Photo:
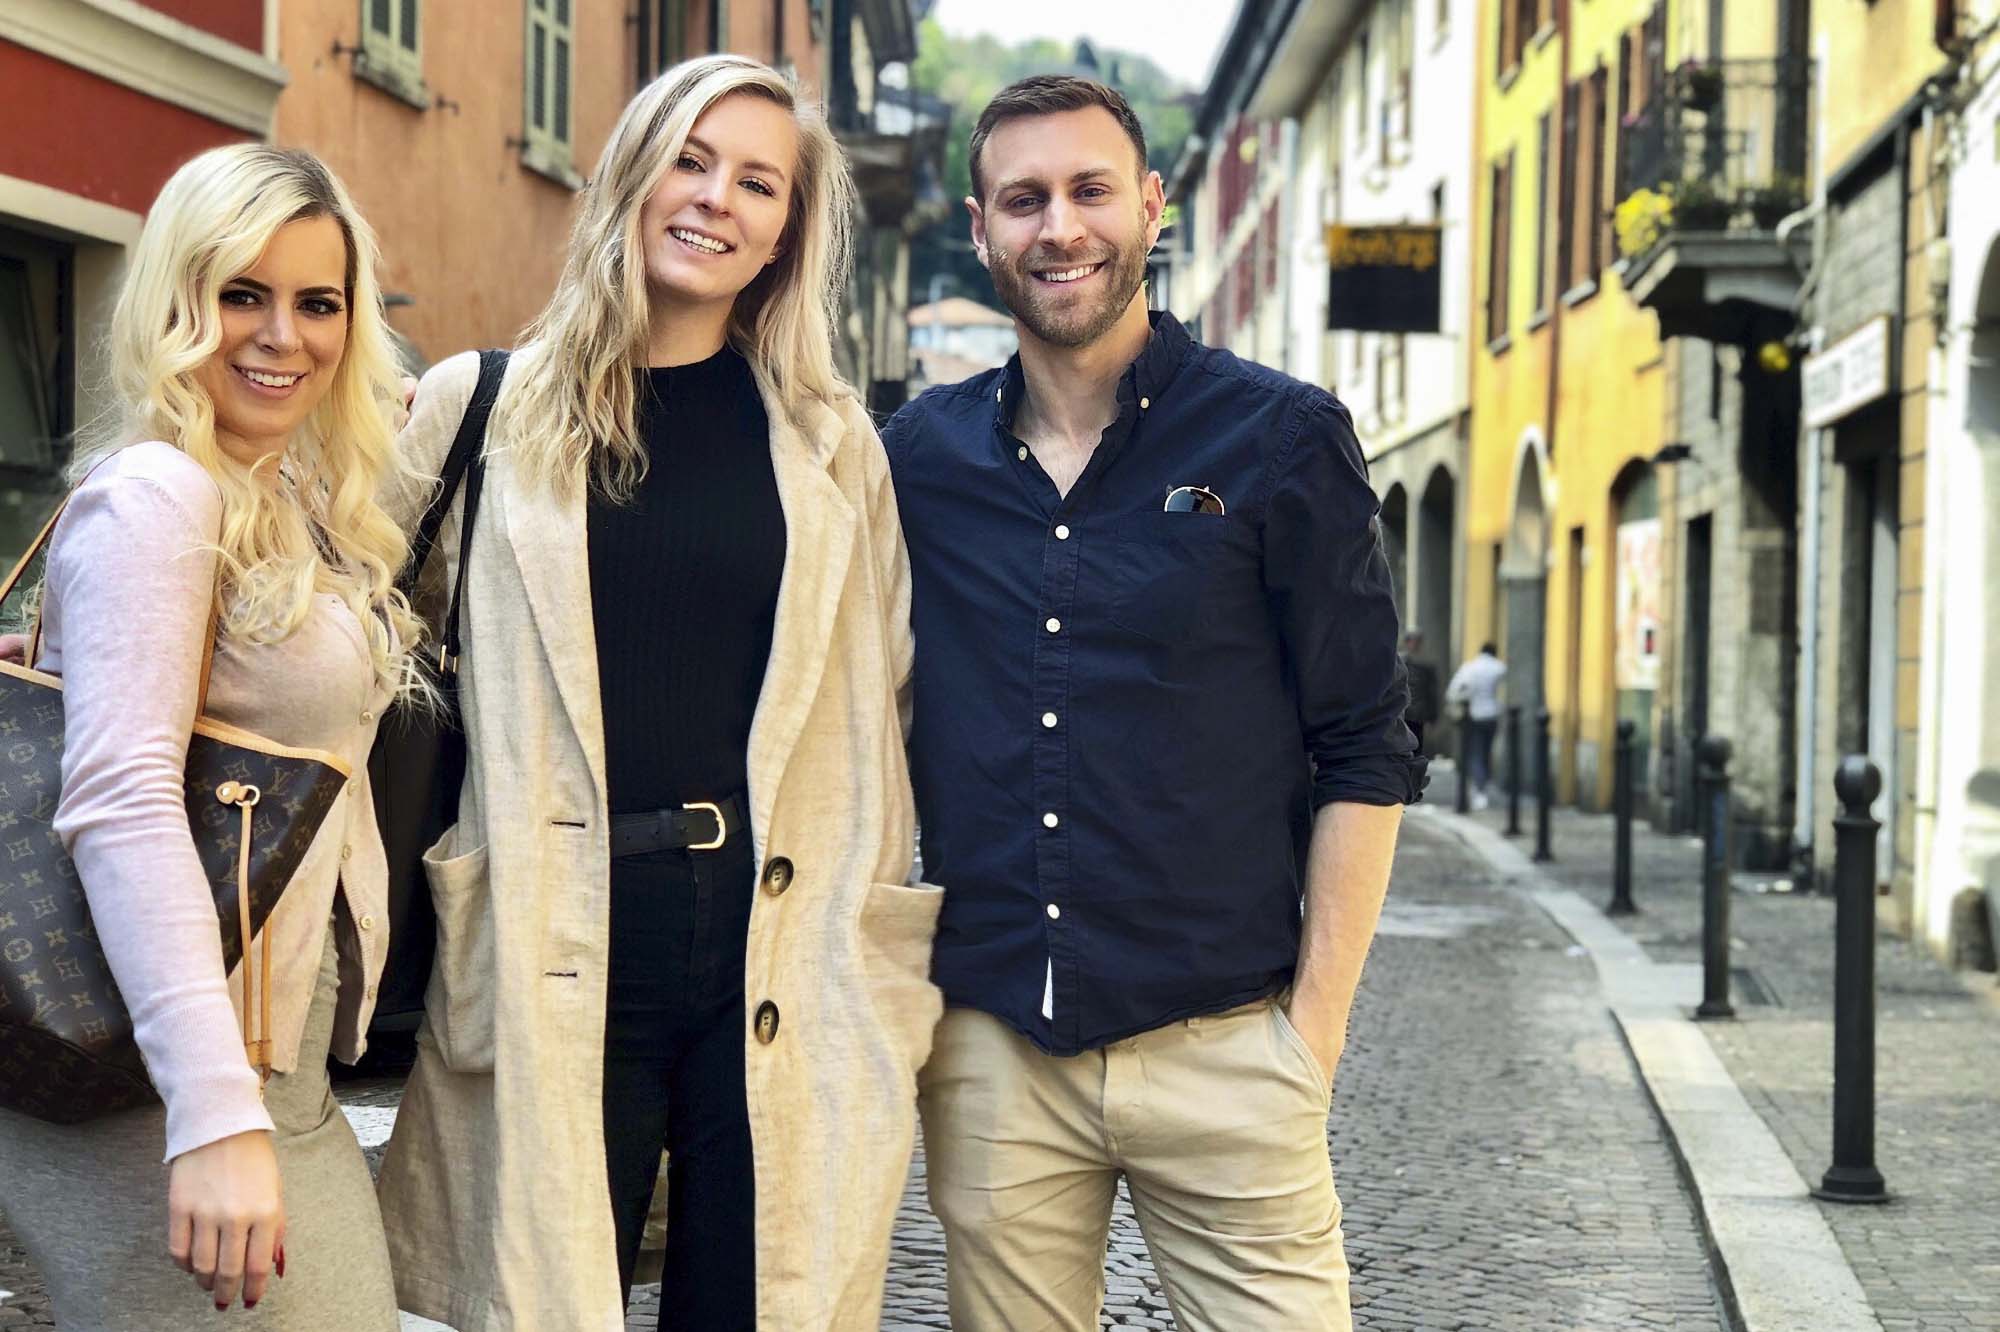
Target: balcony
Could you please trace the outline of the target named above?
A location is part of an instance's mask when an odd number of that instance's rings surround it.
[[[1691,61],[1665,73],[1653,95],[1621,125],[1623,174],[1616,223],[1619,248],[1627,263],[1624,285],[1639,303],[1657,311],[1663,337],[1687,336],[1748,346],[1790,329],[1802,274],[1776,232],[1780,221],[1803,206],[1807,191],[1812,62],[1802,58]]]

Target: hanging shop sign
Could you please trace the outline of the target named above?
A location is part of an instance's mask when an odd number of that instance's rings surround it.
[[[1362,226],[1329,225],[1326,235],[1329,270],[1328,329],[1396,333],[1435,333],[1440,331],[1441,287],[1441,227],[1435,224]]]
[[[1887,395],[1891,389],[1891,316],[1884,314],[1874,318],[1818,354],[1806,358],[1801,367],[1802,415],[1807,428],[1826,427]]]

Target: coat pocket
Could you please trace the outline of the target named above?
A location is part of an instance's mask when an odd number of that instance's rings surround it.
[[[457,1073],[488,1072],[494,1068],[494,1016],[495,950],[486,846],[444,859],[438,852],[455,844],[456,827],[422,856],[437,919],[437,950],[425,1001],[427,1026],[445,1065]]]
[[[910,886],[878,882],[870,884],[859,921],[862,956],[872,1007],[895,1048],[907,1061],[912,1077],[929,1057],[935,1027],[943,1011],[942,993],[930,980],[931,952],[944,891],[932,885]]]

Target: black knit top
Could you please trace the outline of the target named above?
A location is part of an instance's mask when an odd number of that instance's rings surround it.
[[[604,726],[609,806],[613,814],[679,807],[687,801],[720,799],[746,789],[749,733],[770,650],[787,535],[770,454],[768,422],[751,370],[740,354],[728,347],[703,362],[642,372],[641,435],[649,457],[648,472],[631,499],[621,505],[593,497],[588,514],[588,549]]]

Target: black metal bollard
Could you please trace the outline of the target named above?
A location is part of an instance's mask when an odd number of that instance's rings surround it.
[[[1470,755],[1472,751],[1472,721],[1468,704],[1460,703],[1458,711],[1458,780],[1454,812],[1466,815],[1470,810]]]
[[[1510,704],[1507,709],[1508,812],[1505,833],[1508,837],[1521,834],[1520,811],[1522,779],[1522,759],[1521,708],[1519,704]]]
[[[1703,800],[1703,953],[1704,996],[1694,1015],[1699,1019],[1734,1018],[1734,1011],[1730,1001],[1729,953],[1730,877],[1729,833],[1730,815],[1730,779],[1726,770],[1734,749],[1726,738],[1713,735],[1702,738],[1697,750],[1698,774]]]
[[[1637,912],[1632,896],[1632,822],[1634,814],[1635,722],[1621,719],[1616,726],[1614,789],[1614,811],[1615,831],[1613,896],[1606,909],[1609,915],[1629,915]]]
[[[1850,755],[1843,760],[1833,782],[1843,810],[1834,819],[1836,834],[1835,887],[1837,902],[1832,1163],[1814,1194],[1824,1200],[1844,1202],[1883,1202],[1888,1196],[1885,1182],[1874,1160],[1876,1030],[1874,956],[1877,821],[1868,812],[1883,783],[1878,768],[1863,755]]]
[[[1539,710],[1536,717],[1537,737],[1537,815],[1536,848],[1532,858],[1536,862],[1549,862],[1554,860],[1550,844],[1551,828],[1551,808],[1553,800],[1553,783],[1551,767],[1551,714],[1545,707]]]

